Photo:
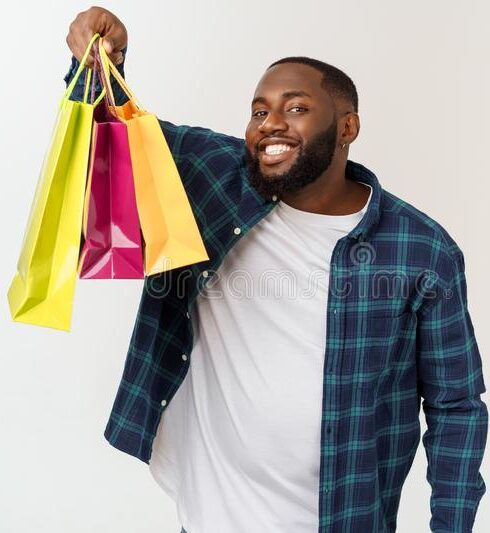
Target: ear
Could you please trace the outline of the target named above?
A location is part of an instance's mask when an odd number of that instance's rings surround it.
[[[341,144],[346,143],[351,144],[357,137],[359,133],[360,129],[360,118],[358,113],[352,111],[346,113],[340,120],[340,127],[339,140]]]

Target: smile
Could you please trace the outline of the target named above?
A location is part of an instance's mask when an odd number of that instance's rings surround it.
[[[271,165],[279,163],[289,159],[296,150],[298,146],[293,146],[282,144],[276,144],[278,145],[267,146],[265,150],[259,151],[259,158],[262,163],[266,165]]]

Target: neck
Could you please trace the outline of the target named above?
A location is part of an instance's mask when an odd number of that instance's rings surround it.
[[[329,167],[317,180],[298,191],[283,193],[280,200],[297,209],[314,213],[330,215],[345,215],[357,212],[366,204],[370,192],[369,188],[355,181],[346,178],[345,171],[347,159],[338,160],[334,159]]]

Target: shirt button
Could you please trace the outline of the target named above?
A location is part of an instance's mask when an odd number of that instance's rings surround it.
[[[241,233],[241,229],[239,227],[235,227],[234,229],[234,233],[237,235],[239,235]]]
[[[206,278],[209,276],[209,272],[206,270],[205,269],[202,273],[203,277]]]
[[[190,318],[190,313],[188,312],[186,312],[186,316],[189,320]]]
[[[336,315],[337,314],[337,310],[335,307],[333,310],[333,314]]]
[[[277,201],[278,198],[277,195],[273,195],[272,197],[272,201],[275,201],[273,202]]]
[[[167,401],[166,400],[162,400],[161,402],[161,406],[165,406],[167,403]]]
[[[186,354],[182,354],[182,358],[184,361],[187,360],[187,355]]]

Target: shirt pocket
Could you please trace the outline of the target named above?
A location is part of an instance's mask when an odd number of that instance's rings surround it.
[[[410,335],[412,320],[415,314],[410,311],[398,312],[380,311],[376,311],[365,314],[361,320],[361,340],[360,344],[363,348],[359,355],[363,361],[363,370],[375,377],[380,373],[402,357],[405,352],[406,343],[410,341],[411,337],[411,333]]]

